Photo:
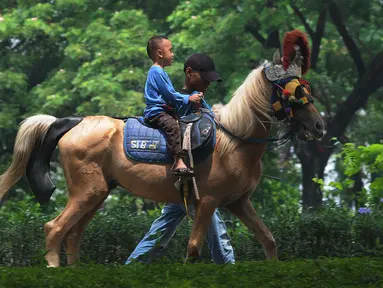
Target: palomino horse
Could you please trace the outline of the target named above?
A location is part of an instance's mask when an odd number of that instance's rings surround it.
[[[88,116],[62,130],[57,138],[61,161],[68,187],[69,198],[66,206],[59,216],[45,224],[47,259],[48,266],[56,267],[60,265],[59,253],[62,241],[65,241],[68,265],[78,260],[80,241],[85,229],[116,183],[136,196],[160,202],[183,203],[174,185],[176,178],[170,175],[171,165],[152,164],[135,162],[126,157],[123,147],[124,121],[103,116]],[[251,72],[226,106],[216,104],[213,108],[219,121],[228,133],[218,129],[216,136],[216,145],[213,154],[195,167],[196,179],[199,186],[200,200],[196,202],[196,213],[187,249],[187,257],[198,257],[214,210],[218,207],[224,207],[239,218],[255,235],[264,248],[267,259],[277,259],[276,243],[271,233],[258,216],[250,201],[250,196],[261,179],[261,159],[267,144],[247,139],[266,139],[269,135],[271,118],[274,114],[270,104],[270,98],[273,92],[273,84],[266,77],[264,67],[261,66]],[[22,176],[28,165],[33,165],[34,159],[33,154],[40,149],[45,149],[42,144],[49,128],[60,119],[45,114],[30,117],[23,121],[16,138],[12,163],[8,170],[0,177],[0,199]],[[323,137],[324,122],[310,100],[304,105],[293,105],[289,114],[290,119],[303,140]],[[297,92],[304,84],[295,84],[294,88]]]

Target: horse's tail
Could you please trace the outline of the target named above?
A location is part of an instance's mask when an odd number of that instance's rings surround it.
[[[66,133],[83,120],[83,117],[66,117],[57,119],[51,126],[46,134],[41,146],[32,153],[26,171],[26,175],[30,186],[37,200],[42,204],[48,201],[56,188],[50,177],[50,161],[53,153],[59,141]]]
[[[0,177],[0,201],[9,189],[18,182],[24,173],[32,152],[41,145],[46,134],[50,126],[56,121],[55,117],[47,115],[37,115],[25,119],[21,124],[16,137],[12,162],[9,168]]]
[[[0,201],[5,194],[22,176],[25,170],[30,186],[37,200],[41,203],[47,202],[51,196],[56,187],[51,180],[50,175],[50,160],[54,150],[62,136],[83,120],[83,117],[76,117],[56,118],[52,116],[44,115],[37,115],[28,118],[22,122],[21,126],[17,135],[14,150],[12,164],[4,174],[0,176]]]

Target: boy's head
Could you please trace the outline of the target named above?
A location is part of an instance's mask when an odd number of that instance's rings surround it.
[[[162,67],[169,66],[172,64],[173,59],[174,55],[172,51],[172,44],[170,40],[165,36],[154,36],[148,40],[147,47],[147,53],[149,57],[153,62],[158,64],[162,66]]]
[[[218,74],[215,69],[215,64],[212,58],[205,54],[197,53],[192,55],[185,61],[184,66],[184,70],[186,77],[185,85],[191,90],[195,90],[201,92],[205,92],[212,81],[213,82],[217,81],[221,83],[222,79]]]

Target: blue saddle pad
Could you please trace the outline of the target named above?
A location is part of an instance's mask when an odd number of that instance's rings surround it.
[[[153,128],[144,123],[143,117],[133,118],[127,118],[124,130],[124,136],[123,143],[125,152],[128,158],[138,162],[170,164],[174,162],[172,155],[168,151],[166,143],[166,134],[160,129]],[[203,115],[200,120],[193,122],[192,135],[192,149],[194,161],[198,163],[198,162],[205,159],[213,152],[215,144],[216,129],[214,121],[210,115]],[[186,124],[181,122],[181,131],[184,131]]]

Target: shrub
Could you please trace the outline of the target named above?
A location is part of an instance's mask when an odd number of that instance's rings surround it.
[[[383,256],[383,252],[381,243],[383,238],[383,217],[381,209],[374,209],[369,213],[356,213],[334,206],[330,206],[314,213],[301,213],[291,210],[283,210],[280,215],[276,215],[263,219],[276,239],[280,260],[289,260],[299,258],[341,257],[347,257],[368,255]],[[138,215],[127,206],[117,206],[112,209],[106,209],[99,212],[90,224],[83,238],[81,249],[81,258],[84,262],[122,264],[127,258],[150,227],[153,220],[160,215],[160,210],[156,210],[151,213]],[[8,201],[0,210],[0,265],[11,266],[30,266],[44,263],[43,257],[44,253],[45,237],[42,226],[57,215],[56,209],[52,209],[50,213],[43,213],[42,208],[31,199],[27,199],[18,202]],[[265,259],[262,247],[254,238],[252,234],[237,220],[227,222],[228,232],[231,236],[237,262]],[[191,227],[191,222],[184,220],[163,255],[170,261],[182,262],[186,252],[186,248]],[[211,262],[209,252],[205,244],[202,253],[202,261]],[[65,264],[65,257],[62,257],[62,263]],[[225,219],[229,218],[223,213]]]

